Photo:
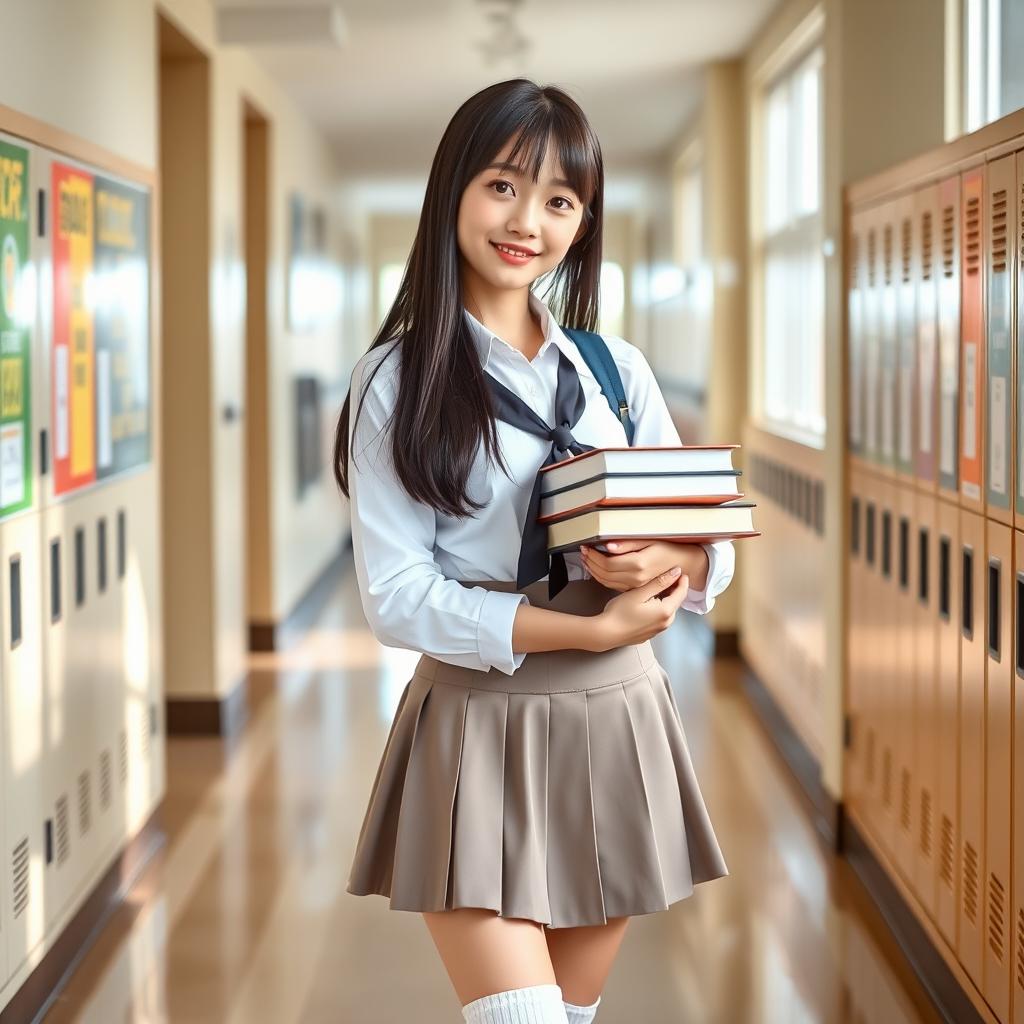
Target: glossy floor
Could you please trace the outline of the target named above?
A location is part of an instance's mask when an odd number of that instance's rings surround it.
[[[44,1022],[236,1024],[454,1024],[462,1019],[458,1003],[420,915],[389,911],[382,896],[351,897],[343,889],[365,802],[396,703],[418,656],[379,647],[365,627],[350,565],[334,596],[312,628],[293,638],[281,654],[253,656],[252,711],[246,730],[232,746],[213,739],[173,739],[168,746],[168,791],[163,815],[167,841],[133,886],[128,899],[81,960]],[[753,715],[738,685],[739,663],[727,658],[710,661],[703,652],[703,622],[684,612],[655,645],[672,679],[698,776],[731,874],[703,886],[666,912],[634,918],[604,993],[597,1024],[780,1024],[929,1023],[936,1019],[845,863],[830,856],[816,838],[794,784]]]

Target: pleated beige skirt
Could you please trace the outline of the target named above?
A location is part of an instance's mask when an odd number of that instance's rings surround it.
[[[648,641],[599,653],[571,650],[529,653],[515,674],[463,668],[423,655],[401,695],[369,797],[346,887],[350,894],[388,896],[390,909],[422,912],[474,906],[556,927],[602,924],[612,917],[658,912],[691,895],[696,884],[729,874],[703,800],[669,680]],[[522,589],[533,605],[580,614],[596,614],[617,593],[592,580],[572,581],[550,602],[545,579]],[[461,581],[464,585],[516,591],[515,582]]]

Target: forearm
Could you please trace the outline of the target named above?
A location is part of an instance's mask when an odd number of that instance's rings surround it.
[[[687,542],[680,553],[681,557],[679,563],[683,573],[689,576],[689,589],[702,591],[706,588],[710,566],[710,559],[708,553],[701,545]]]
[[[514,652],[533,652],[574,649],[596,652],[606,650],[604,632],[598,615],[577,615],[534,606],[524,602],[517,609],[513,625],[512,648]]]

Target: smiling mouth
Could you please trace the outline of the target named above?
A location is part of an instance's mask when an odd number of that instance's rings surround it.
[[[501,252],[514,257],[524,259],[539,255],[539,254],[530,250],[492,242],[490,244]]]

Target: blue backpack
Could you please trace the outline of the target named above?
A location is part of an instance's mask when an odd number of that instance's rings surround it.
[[[606,343],[600,334],[579,329],[561,327],[562,332],[574,341],[592,372],[599,383],[612,411],[619,419],[625,430],[629,446],[633,446],[634,432],[634,425],[629,415],[629,409],[619,371]]]

